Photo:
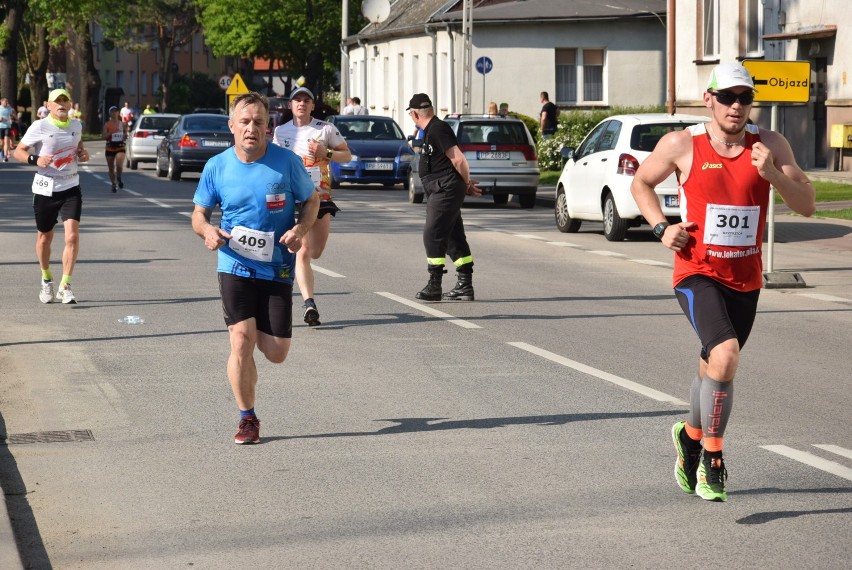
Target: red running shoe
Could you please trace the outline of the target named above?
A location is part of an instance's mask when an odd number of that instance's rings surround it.
[[[256,444],[260,442],[259,432],[260,422],[256,416],[252,415],[244,418],[240,421],[236,435],[234,440],[235,444]]]

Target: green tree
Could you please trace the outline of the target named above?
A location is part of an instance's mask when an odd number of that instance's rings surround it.
[[[305,85],[321,98],[326,86],[332,84],[334,75],[339,68],[340,54],[339,50],[342,12],[340,0],[262,0],[246,3],[241,0],[197,0],[201,9],[200,17],[208,44],[216,56],[261,57],[281,63],[290,78],[305,76]],[[366,23],[360,14],[361,0],[351,0],[349,30],[358,29]]]
[[[202,30],[198,18],[198,6],[195,0],[138,0],[125,4],[118,12],[113,8],[97,19],[103,28],[105,36],[121,47],[132,53],[151,50],[155,44],[160,53],[161,103],[161,111],[169,111],[170,99],[170,89],[176,76],[173,68],[176,50],[183,46],[191,43],[194,35]]]

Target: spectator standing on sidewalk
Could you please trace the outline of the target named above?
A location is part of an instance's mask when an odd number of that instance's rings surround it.
[[[733,403],[733,381],[738,369],[740,353],[753,327],[763,275],[761,250],[769,198],[769,186],[773,186],[791,209],[807,217],[815,211],[813,186],[797,164],[789,142],[780,134],[747,123],[755,91],[751,74],[739,63],[717,65],[712,72],[703,100],[712,120],[664,135],[634,175],[631,191],[642,213],[664,246],[675,252],[673,282],[676,297],[701,342],[697,373],[690,388],[690,409],[686,420],[673,425],[672,435],[677,454],[675,473],[678,485],[687,494],[696,493],[707,501],[725,501],[727,472],[723,456],[723,439]],[[655,188],[674,172],[678,177],[682,222],[670,225],[663,215]]]
[[[63,275],[55,298],[65,304],[76,304],[76,299],[71,289],[71,281],[79,251],[79,227],[82,209],[82,193],[79,181],[78,162],[88,162],[89,154],[82,143],[82,125],[79,121],[68,118],[71,107],[71,97],[66,89],[54,89],[48,94],[49,117],[34,122],[23,136],[14,154],[17,161],[38,167],[32,186],[34,211],[37,230],[36,251],[41,270],[41,288],[38,299],[43,303],[51,303],[54,299],[53,277],[50,268],[51,246],[58,217],[62,217],[65,236],[65,245],[62,257]]]
[[[234,136],[234,146],[211,158],[204,167],[194,198],[195,208],[192,215],[192,229],[202,238],[207,249],[218,252],[217,270],[224,317],[229,333],[231,350],[227,365],[227,375],[241,416],[234,440],[236,444],[260,443],[260,422],[255,411],[256,389],[258,373],[253,353],[257,347],[271,363],[282,363],[288,355],[292,333],[292,287],[295,252],[301,248],[305,237],[316,219],[319,202],[314,186],[299,157],[290,151],[267,143],[265,135],[269,117],[268,99],[256,92],[238,95],[230,104],[229,127]],[[212,213],[217,206],[223,210],[219,227],[210,224]],[[302,202],[303,218],[295,224],[295,202]]]

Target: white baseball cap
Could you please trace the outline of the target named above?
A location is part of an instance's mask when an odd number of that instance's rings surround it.
[[[756,91],[751,74],[745,67],[737,63],[724,63],[716,65],[711,72],[707,87],[708,89],[722,90],[737,86],[744,86]]]

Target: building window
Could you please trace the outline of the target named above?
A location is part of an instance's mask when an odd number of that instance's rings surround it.
[[[746,53],[749,55],[763,55],[763,43],[764,25],[763,0],[745,0],[746,35]]]
[[[561,104],[599,103],[604,101],[604,74],[605,54],[603,49],[560,48],[555,50],[556,89],[555,96],[555,102]]]
[[[719,59],[719,0],[703,0],[702,23],[703,59]]]
[[[160,87],[159,74],[158,72],[151,72],[151,91],[153,95],[157,95]]]
[[[121,89],[124,90],[124,71],[120,70],[116,70],[116,86]]]
[[[134,69],[129,72],[129,89],[130,95],[135,96],[137,90],[135,73]]]

